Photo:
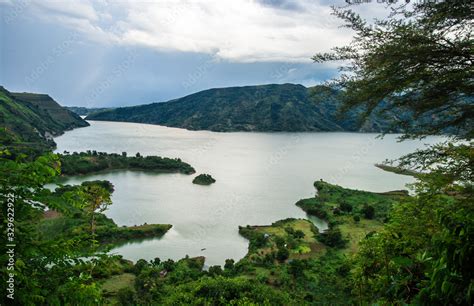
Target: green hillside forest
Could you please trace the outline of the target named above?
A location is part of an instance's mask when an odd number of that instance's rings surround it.
[[[204,192],[228,183],[220,174],[215,184],[208,186],[192,186],[193,167],[180,159],[93,151],[55,154],[54,137],[68,130],[88,126],[87,122],[59,105],[48,95],[12,93],[0,86],[0,198],[2,202],[0,230],[3,236],[0,246],[0,281],[2,285],[1,305],[363,305],[474,305],[474,135],[472,5],[466,1],[414,1],[408,5],[382,3],[391,9],[389,18],[366,21],[347,6],[333,9],[333,14],[355,32],[351,44],[313,55],[315,63],[341,62],[341,76],[333,81],[336,87],[319,86],[312,88],[290,84],[210,89],[168,102],[109,110],[88,115],[88,119],[152,123],[195,130],[232,131],[358,131],[403,132],[399,139],[421,139],[451,130],[457,132],[378,167],[384,170],[414,176],[409,189],[378,193],[348,188],[314,177],[315,195],[288,202],[309,216],[305,219],[290,218],[259,224],[233,225],[235,231],[248,241],[247,254],[238,261],[229,258],[221,265],[205,266],[205,257],[139,259],[134,262],[109,252],[113,247],[138,240],[161,237],[173,228],[173,224],[149,224],[119,225],[105,214],[113,203],[114,184],[106,180],[85,181],[75,185],[62,184],[62,176],[88,174],[109,170],[156,171],[165,177],[188,175],[189,186]],[[316,217],[327,223],[327,230],[318,229],[310,217]],[[224,206],[232,203],[236,195],[226,194],[229,203],[222,203],[222,213],[233,213]],[[201,177],[207,182],[215,181],[209,173]],[[269,191],[255,183],[254,188],[262,193]],[[394,129],[392,120],[403,123]],[[337,116],[340,108],[346,117]],[[134,213],[135,203],[128,203]]]
[[[36,151],[48,150],[56,147],[52,137],[58,136],[68,130],[75,128],[90,126],[87,122],[74,113],[63,108],[49,96],[44,94],[22,93],[12,93],[0,86],[0,127],[3,133],[0,134],[2,146],[8,145],[11,149],[20,148]]]
[[[384,116],[375,114],[366,119],[362,126],[358,122],[361,110],[351,110],[343,114],[339,114],[338,110],[341,105],[340,92],[324,86],[318,86],[310,88],[294,84],[272,84],[267,85],[221,88],[206,90],[163,103],[158,103],[113,109],[105,111],[92,113],[85,119],[92,120],[119,121],[158,124],[173,127],[185,128],[190,130],[235,131],[344,131],[379,132],[383,130],[392,129],[392,122]],[[400,128],[393,127],[393,131],[400,131]]]

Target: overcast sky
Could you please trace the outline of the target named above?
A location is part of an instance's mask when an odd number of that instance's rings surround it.
[[[336,75],[337,71],[335,64],[313,64],[310,59],[313,54],[349,42],[353,32],[340,27],[341,22],[331,14],[330,4],[345,5],[345,1],[313,0],[175,0],[141,1],[42,1],[26,0],[12,1],[0,0],[0,9],[2,16],[0,31],[0,84],[12,91],[46,92],[63,105],[76,105],[94,107],[131,105],[164,101],[209,88],[274,83],[297,83],[309,86],[320,83]],[[387,15],[384,6],[374,3],[356,9],[367,17]]]

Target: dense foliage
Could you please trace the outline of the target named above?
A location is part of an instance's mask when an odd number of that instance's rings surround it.
[[[209,185],[215,183],[216,181],[211,175],[207,174],[200,174],[193,179],[193,183],[195,184],[204,185]]]
[[[81,127],[88,126],[88,123],[75,114],[66,110],[59,105],[47,95],[27,94],[18,94],[12,93],[0,86],[0,149],[8,147],[11,154],[15,154],[18,152],[25,152],[31,155],[38,155],[56,147],[52,137],[61,134],[65,131],[77,127]]]
[[[14,221],[15,231],[10,243],[15,243],[14,248],[2,243],[1,262],[2,260],[1,273],[2,288],[7,283],[7,279],[14,279],[14,297],[16,303],[24,305],[79,303],[84,302],[88,304],[96,303],[100,297],[100,292],[97,286],[90,278],[90,273],[81,270],[82,265],[78,259],[77,246],[89,243],[77,238],[65,240],[46,241],[39,239],[36,225],[42,218],[45,198],[50,196],[51,192],[43,187],[45,183],[50,183],[59,172],[59,164],[57,158],[50,155],[41,157],[32,162],[14,161],[0,157],[0,170],[2,174],[0,183],[2,204],[2,235],[6,235],[8,225],[6,216],[8,212],[6,203],[10,194],[14,197]],[[12,268],[5,263],[9,262],[7,250],[13,249],[14,259]],[[62,202],[52,201],[48,205],[58,209]],[[6,290],[3,290],[2,299],[6,300]]]
[[[352,29],[355,35],[351,43],[346,46],[334,48],[333,52],[318,54],[312,58],[317,62],[341,60],[347,64],[342,67],[343,74],[332,84],[343,90],[344,111],[354,107],[364,106],[367,115],[376,110],[383,112],[395,108],[401,110],[395,115],[394,125],[401,125],[410,136],[417,135],[436,134],[446,129],[453,130],[457,134],[468,137],[474,136],[474,89],[472,79],[474,68],[473,42],[472,38],[473,20],[469,1],[421,1],[412,5],[392,4],[389,18],[377,19],[372,22],[363,19],[349,8],[334,9],[334,14],[345,22],[346,27]],[[412,117],[424,119],[413,122]]]
[[[412,185],[413,197],[402,191],[381,194],[347,189],[321,181],[316,182],[317,196],[297,202],[307,213],[328,221],[329,229],[320,233],[309,220],[286,219],[267,226],[242,226],[238,231],[249,240],[249,252],[239,263],[228,259],[223,267],[214,266],[204,271],[204,258],[186,258],[180,261],[140,260],[133,264],[119,257],[100,254],[97,243],[163,233],[171,226],[144,225],[130,228],[119,228],[101,213],[108,207],[113,186],[107,181],[87,182],[78,186],[63,186],[52,192],[44,184],[52,183],[62,168],[71,174],[119,168],[190,171],[190,166],[178,160],[89,152],[58,156],[48,154],[38,157],[10,153],[13,148],[19,154],[18,143],[43,143],[30,132],[36,127],[41,133],[48,131],[34,112],[2,89],[1,100],[2,127],[0,157],[0,196],[3,204],[1,230],[16,246],[1,244],[1,280],[4,287],[13,277],[15,281],[15,303],[23,305],[98,305],[103,304],[170,305],[183,304],[216,305],[238,304],[242,305],[371,304],[472,305],[474,297],[474,273],[471,267],[474,250],[472,107],[472,40],[466,36],[472,25],[468,2],[454,2],[421,2],[394,11],[390,20],[378,21],[373,28],[351,11],[335,11],[358,33],[352,46],[336,49],[336,53],[315,56],[318,61],[337,59],[352,60],[349,73],[339,81],[346,106],[363,105],[369,113],[375,109],[397,107],[410,113],[405,117],[398,117],[409,137],[431,134],[447,128],[457,130],[458,138],[408,154],[397,161],[401,169],[416,175],[417,181]],[[280,116],[284,107],[295,108],[298,103],[282,89],[276,96],[267,91],[270,87],[254,88],[251,95],[244,91],[211,90],[186,97],[179,101],[115,111],[106,116],[123,116],[130,111],[133,120],[152,120],[158,114],[163,122],[152,122],[196,129],[210,128],[218,130],[294,128],[300,113],[295,111],[288,120]],[[320,125],[312,125],[323,117],[316,111],[308,111],[316,118],[308,125],[301,120],[301,128],[322,129]],[[171,115],[182,102],[189,109],[177,122]],[[196,112],[198,102],[212,110],[209,117]],[[264,115],[245,122],[249,107]],[[413,115],[431,119],[414,124],[406,119]],[[234,97],[242,114],[226,107]],[[42,97],[19,95],[21,99],[33,101]],[[142,111],[149,113],[151,117],[140,117]],[[46,208],[56,213],[47,217]],[[258,127],[253,125],[256,120],[263,123]],[[14,223],[11,209],[14,205]]]
[[[7,151],[2,151],[0,158],[0,192],[2,203],[1,215],[2,219],[1,228],[2,235],[10,237],[9,244],[2,244],[1,271],[2,287],[8,285],[7,280],[14,279],[14,299],[17,304],[26,305],[67,304],[98,305],[103,299],[99,281],[111,273],[103,271],[113,271],[117,260],[97,252],[106,245],[114,244],[137,238],[162,236],[172,226],[155,224],[127,227],[119,227],[110,219],[101,213],[110,205],[110,194],[114,189],[109,181],[90,181],[74,186],[62,186],[53,191],[45,188],[45,184],[52,183],[60,172],[60,165],[58,157],[52,154],[39,157],[33,161],[18,159],[12,160]],[[1,300],[8,301],[4,289]],[[7,230],[14,225],[14,232]],[[95,255],[87,260],[83,257]],[[13,253],[13,261],[8,260]]]
[[[99,120],[150,123],[196,130],[231,131],[373,131],[378,132],[389,126],[389,122],[385,118],[374,116],[367,119],[363,127],[358,126],[357,121],[359,110],[347,112],[341,119],[337,114],[337,106],[341,104],[338,91],[329,90],[320,86],[309,89],[301,85],[289,84],[269,85],[223,88],[206,90],[164,103],[158,103],[122,108],[91,114],[86,118],[92,120]]]
[[[67,151],[60,155],[61,166],[62,174],[67,175],[72,175],[85,174],[107,170],[145,170],[159,172],[175,172],[187,174],[191,174],[195,172],[194,168],[188,164],[182,161],[178,158],[174,159],[155,156],[142,156],[138,153],[134,156],[128,156],[125,152],[120,154],[91,151],[69,154]]]
[[[472,138],[474,134],[473,68],[472,14],[469,1],[444,1],[434,2],[424,1],[413,4],[393,7],[389,18],[369,23],[349,9],[335,9],[334,14],[343,19],[348,27],[354,30],[356,35],[350,45],[337,48],[331,53],[319,54],[314,57],[314,61],[344,60],[347,64],[343,69],[346,73],[333,83],[343,91],[344,110],[353,107],[365,107],[367,116],[383,104],[385,111],[396,107],[402,110],[403,116],[396,116],[396,123],[403,126],[406,133],[403,137],[422,137],[448,130],[455,131],[457,137],[448,138],[446,142],[434,145],[407,155],[396,161],[397,166],[381,167],[388,170],[416,176],[417,181],[413,186],[415,197],[394,207],[383,230],[368,236],[362,242],[355,259],[354,286],[360,300],[369,303],[410,303],[430,305],[436,304],[451,305],[472,304],[474,297],[474,277],[471,266],[474,253],[473,161],[474,153]],[[415,122],[406,119],[403,114],[426,119]]]
[[[44,240],[68,239],[77,238],[87,240],[91,235],[102,246],[115,244],[128,241],[127,240],[151,237],[160,237],[166,233],[171,227],[171,225],[165,224],[147,224],[131,226],[117,226],[114,221],[103,214],[111,203],[110,196],[114,189],[112,184],[107,181],[87,181],[79,185],[67,185],[59,187],[45,199],[49,207],[53,203],[60,203],[52,213],[52,217],[45,217],[38,222],[37,229],[40,238]]]

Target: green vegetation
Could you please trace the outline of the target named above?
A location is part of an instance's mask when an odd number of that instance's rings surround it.
[[[326,246],[319,241],[321,237],[313,223],[307,220],[292,218],[278,221],[269,226],[251,226],[239,227],[239,233],[249,240],[249,251],[243,259],[233,266],[232,275],[244,275],[259,282],[276,288],[288,294],[291,300],[290,304],[319,304],[323,303],[344,304],[351,303],[350,282],[348,278],[350,268],[349,263],[342,252],[335,248]]]
[[[358,131],[375,132],[389,126],[387,119],[375,116],[369,117],[363,127],[357,126],[357,120],[360,110],[347,112],[341,119],[337,113],[337,106],[341,104],[338,90],[329,89],[323,86],[308,88],[301,85],[290,84],[252,86],[210,89],[164,103],[159,103],[121,108],[90,114],[86,119],[91,120],[122,121],[156,124],[193,130],[232,131]]]
[[[211,175],[207,174],[200,174],[193,179],[193,184],[205,185],[209,185],[215,183],[216,181]]]
[[[54,126],[49,127],[58,134],[60,134],[67,130],[69,130],[80,127],[84,127],[89,125],[86,121],[82,120],[78,115],[61,106],[53,99],[49,95],[45,94],[23,93],[10,93],[14,98],[24,104],[28,104],[34,112],[44,118],[47,117],[51,118],[50,123],[54,123]]]
[[[317,241],[318,230],[310,221],[302,219],[286,219],[274,223],[270,226],[253,226],[239,227],[239,233],[249,240],[249,251],[246,256],[249,262],[265,266],[270,267],[278,262],[284,262],[288,259],[305,259],[318,256],[324,253],[326,247]]]
[[[369,113],[388,97],[388,108],[397,105],[418,116],[428,114],[433,120],[423,121],[417,126],[406,125],[407,137],[431,134],[446,128],[459,129],[458,138],[408,154],[397,161],[401,168],[419,172],[411,197],[400,191],[381,194],[348,189],[320,181],[315,183],[319,196],[296,203],[305,211],[328,221],[330,229],[320,234],[309,221],[289,219],[276,222],[269,226],[245,226],[238,231],[249,240],[249,253],[240,261],[227,260],[223,269],[217,265],[203,272],[203,258],[186,258],[178,261],[140,260],[133,264],[119,257],[99,253],[98,239],[106,242],[113,237],[143,235],[147,232],[157,233],[158,229],[147,225],[122,231],[101,213],[110,205],[111,183],[103,181],[88,182],[78,186],[63,186],[54,192],[44,188],[60,174],[59,157],[50,153],[39,156],[11,155],[22,141],[44,144],[41,136],[34,136],[35,124],[43,137],[44,122],[2,90],[2,123],[6,121],[0,153],[0,195],[3,201],[1,230],[16,242],[13,261],[7,252],[11,246],[1,244],[1,282],[6,285],[10,278],[15,278],[15,303],[21,305],[154,305],[194,304],[199,305],[312,305],[332,304],[391,305],[472,305],[474,293],[474,270],[470,268],[474,255],[473,160],[472,127],[472,52],[470,2],[421,2],[396,9],[387,21],[379,21],[372,27],[351,11],[336,11],[356,32],[356,41],[348,47],[336,49],[336,53],[315,56],[315,60],[322,61],[334,59],[352,60],[348,75],[340,81],[347,106],[365,104]],[[9,230],[12,218],[11,205],[15,214],[14,231]],[[56,214],[44,213],[46,207]],[[236,128],[232,122],[224,128]],[[94,153],[86,153],[84,157],[91,158]],[[278,118],[279,112],[268,112]]]
[[[383,229],[363,240],[355,257],[353,273],[353,286],[361,304],[375,304],[471,305],[474,300],[474,272],[470,267],[474,252],[473,244],[474,236],[473,177],[473,161],[474,153],[472,139],[474,135],[473,114],[474,110],[472,72],[472,17],[468,2],[456,1],[452,2],[419,2],[411,6],[393,5],[389,18],[367,22],[348,8],[334,10],[334,14],[343,20],[355,33],[354,40],[347,46],[335,48],[331,53],[318,54],[313,58],[317,62],[343,60],[342,75],[332,83],[343,91],[343,111],[353,108],[365,108],[365,117],[375,111],[385,101],[385,112],[391,112],[396,107],[401,110],[394,123],[403,127],[406,132],[401,139],[422,137],[448,130],[455,131],[456,137],[450,137],[443,143],[432,145],[402,157],[396,161],[399,168],[415,171],[417,180],[412,186],[415,196],[394,206]],[[422,119],[415,122],[410,117]]]
[[[80,116],[86,116],[95,113],[110,110],[114,108],[92,108],[82,107],[72,106],[70,107],[64,107],[67,109],[76,114]]]
[[[68,198],[68,202],[59,204],[53,214],[46,213],[44,217],[37,224],[38,237],[42,240],[78,239],[87,240],[91,237],[99,242],[102,246],[115,244],[130,240],[155,237],[160,237],[166,233],[172,226],[168,224],[147,224],[129,227],[125,226],[119,227],[111,219],[106,217],[103,213],[111,203],[110,199],[110,195],[113,191],[113,185],[107,181],[87,181],[79,185],[67,185],[59,187],[51,194],[47,197],[48,203],[58,203]]]
[[[408,196],[403,192],[374,193],[365,191],[353,190],[345,188],[322,181],[317,181],[313,184],[317,190],[317,196],[313,198],[305,199],[299,201],[295,204],[300,207],[309,214],[328,221],[330,226],[339,224],[347,219],[352,219],[352,216],[357,215],[365,217],[367,219],[375,219],[380,222],[386,219],[391,208],[399,199]]]
[[[47,152],[56,146],[52,138],[61,134],[65,131],[78,127],[88,126],[88,123],[75,114],[64,109],[51,98],[47,95],[31,94],[19,94],[11,93],[4,88],[0,86],[0,150],[4,149],[8,147],[10,154],[16,155],[18,151],[32,156],[36,156],[42,153]]]
[[[317,196],[313,198],[299,200],[296,204],[308,213],[328,222],[328,229],[319,235],[318,240],[327,246],[339,249],[346,254],[355,254],[358,250],[359,242],[370,234],[382,230],[385,221],[389,219],[389,215],[392,208],[409,197],[407,193],[402,191],[389,192],[385,193],[374,193],[365,191],[353,190],[330,184],[321,180],[315,182],[314,185],[318,192]]]
[[[474,110],[472,72],[472,18],[467,1],[430,3],[421,2],[411,7],[394,4],[390,5],[391,12],[390,17],[369,21],[365,20],[348,8],[335,9],[333,14],[342,19],[346,26],[354,31],[354,38],[350,45],[334,48],[333,52],[316,54],[312,59],[317,62],[340,61],[345,65],[340,70],[344,72],[330,84],[342,90],[341,99],[343,103],[341,113],[354,109],[364,109],[362,120],[375,112],[384,115],[393,116],[393,126],[401,126],[409,137],[438,134],[447,129],[464,138],[472,138],[474,134],[473,114]]]
[[[118,154],[110,154],[102,152],[90,151],[78,153],[74,151],[71,155],[67,152],[60,155],[62,174],[67,175],[89,174],[90,173],[108,170],[141,170],[168,173],[176,173],[192,174],[196,172],[193,167],[177,158],[177,159],[166,158],[155,156],[149,156],[143,157],[138,153],[134,156],[128,157],[126,153]]]

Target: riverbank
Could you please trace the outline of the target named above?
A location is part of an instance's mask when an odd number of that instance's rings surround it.
[[[171,229],[172,225],[168,224],[146,224],[130,226],[118,226],[113,220],[102,213],[111,203],[110,196],[114,191],[114,186],[108,181],[87,181],[79,185],[69,185],[59,186],[46,197],[48,210],[44,212],[36,226],[38,233],[38,239],[42,241],[53,241],[63,239],[76,239],[83,244],[83,248],[85,252],[94,251],[96,241],[99,244],[102,251],[122,243],[145,238],[158,238],[163,236],[167,231]],[[61,205],[56,205],[56,203],[65,197],[70,199],[66,202],[62,201]]]

